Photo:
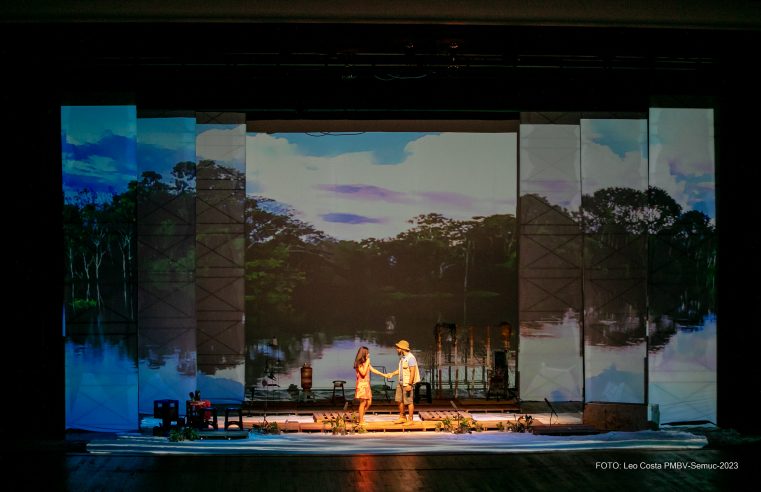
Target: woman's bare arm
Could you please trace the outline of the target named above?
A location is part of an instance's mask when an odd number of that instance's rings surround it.
[[[381,372],[376,369],[371,365],[370,366],[370,371],[375,374],[383,377],[386,378],[390,377],[388,374]]]

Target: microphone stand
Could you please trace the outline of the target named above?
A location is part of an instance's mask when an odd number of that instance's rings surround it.
[[[275,382],[277,379],[274,370],[270,365],[272,360],[267,359],[265,366],[265,373],[262,379],[262,384],[264,388],[265,394],[265,400],[263,420],[263,424],[262,424],[265,428],[269,424],[267,420],[268,407],[268,403],[270,398],[270,393],[275,391],[271,388],[280,386]],[[268,382],[268,379],[274,382]]]
[[[262,426],[262,432],[267,432],[268,423],[267,420],[267,415],[269,395],[269,389],[267,386],[266,379],[262,378],[262,383],[264,387],[265,397],[265,401],[263,417]]]
[[[455,409],[458,419],[462,417],[460,413],[460,411],[456,404],[451,400],[450,401],[451,406]]]
[[[559,419],[558,415],[551,404],[545,396],[544,400],[546,404],[547,404],[551,411],[550,418],[550,422],[549,424],[551,427],[552,423],[552,414],[554,413],[556,417],[556,420]]]

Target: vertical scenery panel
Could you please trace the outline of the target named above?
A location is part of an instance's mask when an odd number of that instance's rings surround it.
[[[197,383],[203,399],[241,401],[245,395],[244,275],[244,244],[245,156],[245,113],[196,113],[196,120],[196,244],[195,253],[196,311]]]
[[[66,391],[66,427],[97,431],[124,431],[137,429],[138,372],[137,365],[135,204],[136,200],[136,110],[134,106],[63,106],[61,110],[61,127],[64,245],[65,281],[64,316]]]
[[[137,121],[137,153],[139,174],[137,192],[137,228],[139,355],[139,409],[142,414],[153,414],[153,400],[168,399],[184,401],[190,392],[196,390],[196,318],[195,295],[195,203],[196,196],[195,171],[195,118],[187,116],[163,117],[141,117]]]
[[[520,247],[519,349],[520,397],[525,400],[582,401],[583,365],[581,335],[582,289],[582,232],[578,217],[581,199],[580,156],[580,130],[577,124],[520,124],[520,179],[519,183]]]
[[[650,185],[651,233],[649,247],[649,312],[648,327],[649,349],[649,402],[658,407],[661,422],[702,421],[716,422],[716,332],[716,219],[714,130],[713,109],[697,109],[651,108],[649,120]]]
[[[581,219],[584,230],[584,320],[585,402],[645,403],[645,361],[647,352],[645,336],[647,287],[647,235],[650,216],[648,206],[647,121],[643,119],[581,119],[581,158],[582,190]]]

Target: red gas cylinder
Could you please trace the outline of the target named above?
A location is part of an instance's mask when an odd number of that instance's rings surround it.
[[[305,363],[301,370],[301,386],[303,390],[311,390],[312,386],[312,367]]]

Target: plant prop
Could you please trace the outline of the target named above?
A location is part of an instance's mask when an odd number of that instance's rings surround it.
[[[509,432],[518,432],[523,433],[529,431],[530,433],[533,420],[532,416],[528,415],[525,415],[518,418],[516,422],[507,424]]]
[[[477,432],[483,431],[483,425],[470,418],[462,418],[455,421],[449,418],[445,418],[436,424],[436,430],[441,431],[443,430],[457,434],[466,433],[471,433],[475,430]]]
[[[193,428],[189,427],[185,427],[181,429],[172,429],[169,434],[168,438],[170,442],[177,442],[187,440],[191,441],[198,440],[200,436],[197,430]]]
[[[323,429],[326,424],[330,425],[331,432],[335,435],[344,435],[355,432],[362,432],[362,430],[358,424],[358,416],[354,411],[350,414],[345,413],[338,415],[335,419],[323,420]]]
[[[271,434],[280,434],[280,429],[277,424],[277,422],[267,422],[265,419],[260,425],[254,424],[252,427],[250,433]]]
[[[480,432],[484,430],[483,425],[472,418],[460,418],[457,429],[453,432],[458,433],[472,433],[473,431]]]
[[[346,419],[342,416],[340,416],[335,419],[329,421],[331,428],[332,434],[337,435],[346,435],[348,432]]]

